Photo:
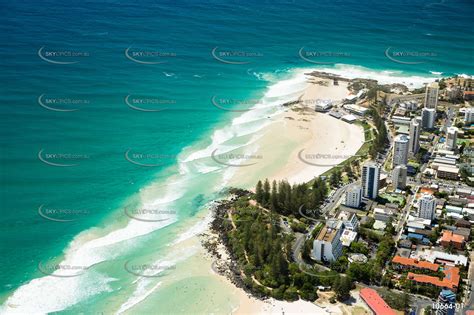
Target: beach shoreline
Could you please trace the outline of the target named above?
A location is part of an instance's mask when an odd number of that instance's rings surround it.
[[[349,81],[341,81],[336,85],[330,79],[307,75],[307,86],[301,95],[295,100],[286,104],[284,111],[271,118],[272,122],[261,131],[256,143],[257,149],[253,148],[254,152],[258,152],[263,158],[263,162],[238,168],[229,182],[229,186],[252,190],[258,179],[262,180],[266,178],[277,181],[286,180],[292,184],[308,182],[349,158],[355,155],[365,140],[363,128],[359,125],[348,123],[324,113],[315,111],[314,104],[319,100],[326,100],[334,103],[341,102],[352,93],[348,88]],[[344,314],[339,305],[326,303],[321,305],[302,300],[291,302],[277,300],[273,298],[261,298],[252,296],[239,282],[236,273],[236,263],[232,261],[231,256],[219,236],[214,225],[206,238],[206,242],[212,239],[212,246],[205,246],[214,261],[211,265],[216,277],[224,277],[226,282],[234,289],[240,303],[232,314],[325,314]],[[219,211],[220,204],[213,211],[216,220],[224,215]],[[304,157],[316,157],[314,161]]]
[[[349,81],[341,80],[338,85],[323,82],[328,78],[318,78],[308,69],[302,71],[298,69],[291,78],[280,81],[270,86],[261,103],[233,120],[231,124],[213,132],[211,144],[203,141],[203,149],[183,153],[176,176],[169,178],[166,185],[156,183],[143,188],[140,193],[141,202],[146,206],[174,204],[175,200],[180,200],[181,206],[186,208],[190,204],[199,203],[204,190],[213,196],[227,187],[236,187],[252,190],[259,179],[286,180],[292,183],[308,182],[357,153],[364,140],[364,132],[362,126],[331,117],[328,113],[315,112],[314,102],[319,99],[338,102],[352,93],[347,89]],[[327,311],[312,303],[300,300],[293,303],[271,299],[263,301],[254,298],[221,275],[215,272],[212,267],[215,260],[203,246],[200,237],[209,232],[207,219],[209,212],[208,206],[203,205],[199,216],[191,215],[187,221],[178,221],[172,228],[174,233],[181,236],[163,249],[171,254],[163,259],[163,252],[157,253],[150,249],[149,253],[159,262],[164,259],[178,266],[180,273],[193,276],[196,280],[193,288],[201,294],[205,291],[202,286],[215,291],[216,308],[230,310],[238,314],[280,313],[323,313]],[[162,303],[177,290],[184,286],[187,280],[181,276],[165,278],[161,285],[141,280],[129,290],[131,298],[124,303],[121,298],[102,306],[111,312],[131,308],[146,311],[153,309],[155,303]],[[237,167],[222,166],[211,156],[216,149],[220,153],[234,147],[237,153],[257,153],[262,159]],[[7,299],[7,310],[16,312],[16,305],[27,310],[30,304],[22,302],[36,289],[34,285],[53,286],[55,281],[44,277],[23,286]],[[113,234],[119,233],[123,239],[148,235],[154,232],[163,237],[169,237],[158,232],[163,228],[133,220]],[[97,229],[81,246],[107,241],[104,246],[119,245],[112,233],[97,236]],[[75,305],[84,298],[80,297],[72,302],[52,301],[41,309],[45,311],[65,309],[68,304]],[[187,300],[180,305],[182,313],[195,309],[191,302]],[[185,185],[193,181],[195,191],[183,195]],[[309,163],[300,160],[299,155],[302,149],[310,158]],[[69,295],[73,300],[74,292],[70,289]],[[107,283],[100,290],[109,290]],[[320,154],[316,160],[311,160],[312,156]],[[143,292],[143,287],[149,286],[149,291]],[[195,294],[193,299],[197,300],[202,297]],[[328,304],[325,308],[333,308],[333,304]],[[337,308],[332,313],[341,313]],[[183,257],[182,252],[191,254]],[[197,197],[193,199],[193,192]],[[211,309],[200,310],[206,312]]]
[[[365,141],[363,128],[359,125],[349,123],[331,116],[327,113],[315,111],[315,103],[321,100],[338,103],[351,94],[346,81],[340,81],[338,85],[334,85],[332,80],[307,75],[307,87],[297,99],[286,106],[284,111],[271,118],[271,123],[259,132],[258,139],[253,148],[254,152],[258,152],[263,159],[257,163],[238,168],[228,185],[252,190],[258,180],[268,179],[277,181],[286,180],[292,184],[307,182],[329,170],[340,163],[355,155]]]

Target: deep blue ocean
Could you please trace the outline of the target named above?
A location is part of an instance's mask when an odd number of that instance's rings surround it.
[[[36,262],[60,256],[70,241],[80,232],[103,223],[106,218],[131,199],[148,183],[166,178],[166,168],[176,163],[176,157],[184,148],[210,137],[215,129],[228,123],[235,113],[217,108],[211,101],[216,95],[228,109],[240,106],[235,100],[261,98],[268,84],[286,76],[291,68],[335,67],[339,64],[362,67],[376,71],[392,71],[404,75],[431,76],[435,75],[474,74],[473,1],[394,0],[390,1],[317,0],[267,1],[193,1],[1,1],[0,48],[1,133],[0,154],[1,193],[0,242],[2,257],[0,267],[0,295],[3,301],[19,286],[40,275]],[[42,214],[67,223],[44,218]],[[400,62],[387,58],[387,54]]]

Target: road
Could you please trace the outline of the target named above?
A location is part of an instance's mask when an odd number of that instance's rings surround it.
[[[465,314],[469,310],[474,310],[474,250],[470,250],[470,267],[468,273],[468,277],[467,277],[470,284],[468,289],[466,289],[470,291],[468,293],[468,297],[464,303],[464,308],[462,313]]]
[[[395,242],[398,242],[403,232],[403,227],[408,219],[410,212],[410,211],[414,197],[415,196],[418,189],[418,187],[414,190],[414,195],[408,195],[406,203],[404,210],[403,208],[402,216],[399,220],[395,230],[397,233],[395,240]]]
[[[301,266],[304,266],[304,268],[311,269],[313,266],[305,262],[302,257],[302,249],[306,239],[307,234],[297,233],[296,234],[296,239],[293,245],[292,251],[292,255],[294,260],[300,268],[301,270]],[[319,264],[316,264],[320,270],[329,270],[331,269],[327,267]],[[306,272],[306,273],[311,275],[311,273]],[[301,271],[305,272],[304,270]]]
[[[321,214],[325,215],[326,214],[330,212],[339,202],[342,196],[348,188],[356,184],[357,183],[353,182],[338,188],[334,194],[332,196],[330,202],[325,205],[321,210]]]
[[[293,243],[292,253],[294,261],[299,265],[303,264],[306,265],[303,260],[302,258],[301,251],[302,253],[302,248],[306,239],[306,234],[299,233],[295,233],[296,239],[294,245]]]

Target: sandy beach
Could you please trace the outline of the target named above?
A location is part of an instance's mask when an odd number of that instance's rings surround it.
[[[348,82],[341,82],[335,86],[331,80],[321,79],[308,76],[308,84],[297,104],[292,105],[283,112],[271,118],[273,122],[261,132],[253,150],[263,157],[261,162],[238,169],[231,180],[230,185],[252,189],[258,179],[282,180],[286,179],[291,183],[307,182],[355,154],[364,142],[364,135],[363,128],[356,124],[351,124],[314,110],[315,101],[321,99],[339,102],[351,93],[347,88]],[[317,301],[319,305],[306,301],[300,300],[292,303],[273,299],[263,301],[250,297],[243,290],[233,287],[232,291],[236,293],[240,304],[233,314],[350,314],[351,310],[346,306],[339,304],[330,304],[327,300]],[[359,311],[363,306],[357,302]]]
[[[239,168],[231,180],[231,185],[252,189],[258,179],[281,180],[285,179],[292,183],[307,182],[320,175],[341,162],[354,155],[362,145],[364,141],[364,133],[363,128],[356,124],[351,124],[335,118],[326,113],[315,112],[314,105],[316,100],[321,99],[339,102],[351,93],[347,88],[348,83],[343,81],[334,86],[332,80],[318,79],[308,76],[308,86],[300,97],[300,102],[289,107],[283,112],[271,118],[273,122],[261,131],[258,140],[254,145],[253,151],[262,156],[262,160],[255,164]]]

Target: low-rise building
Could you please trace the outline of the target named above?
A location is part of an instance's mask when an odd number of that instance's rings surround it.
[[[357,231],[357,230],[359,226],[359,221],[356,214],[348,211],[340,211],[337,217],[338,219],[342,221],[344,228],[353,231]]]
[[[392,116],[391,120],[394,124],[403,125],[408,125],[409,127],[411,120],[412,119],[408,117],[398,116],[394,116],[396,115]]]
[[[469,229],[471,228],[471,224],[468,220],[462,219],[458,219],[457,221],[456,219],[455,225],[456,227],[461,228],[465,228]]]
[[[439,265],[426,261],[415,259],[402,257],[397,255],[392,260],[392,266],[396,269],[424,269],[436,272],[437,271],[439,270]]]
[[[465,240],[464,236],[457,234],[453,233],[453,231],[444,230],[442,235],[439,241],[442,246],[446,248],[452,246],[457,249],[462,249],[464,246]]]
[[[353,104],[346,104],[348,105],[344,105],[344,108],[351,113],[361,116],[363,116],[367,113],[368,109],[368,108],[361,106]]]
[[[398,246],[401,248],[411,249],[413,244],[409,239],[403,239],[399,241]]]
[[[341,236],[340,240],[343,246],[349,247],[354,240],[355,240],[357,236],[357,232],[354,231],[349,229],[344,229]]]
[[[409,216],[406,226],[408,227],[406,228],[419,229],[426,229],[430,228],[431,224],[431,220],[429,219],[420,218],[411,216]]]
[[[455,227],[457,228],[453,231],[456,234],[461,235],[463,236],[466,242],[470,239],[470,236],[471,232],[470,228],[459,227]]]
[[[437,178],[441,179],[456,180],[459,178],[459,169],[457,166],[439,165],[436,174]]]
[[[474,91],[471,91],[467,90],[463,92],[463,94],[464,100],[469,101],[474,100]]]
[[[460,279],[459,268],[455,267],[445,267],[442,272],[444,273],[444,276],[441,280],[439,277],[426,275],[422,274],[417,274],[410,272],[408,273],[407,278],[408,279],[418,283],[426,284],[434,286],[441,288],[448,288],[453,291],[457,291],[459,284]]]
[[[395,311],[386,303],[374,289],[368,288],[364,288],[360,290],[360,296],[365,302],[375,315],[396,315]]]
[[[430,262],[435,263],[441,264],[449,266],[454,266],[459,265],[466,266],[468,261],[466,256],[462,255],[451,254],[435,250],[427,250],[418,253],[414,256],[419,259],[423,259]],[[413,256],[412,254],[412,258],[414,258]]]
[[[453,213],[462,214],[463,210],[463,208],[461,207],[453,206],[451,205],[447,205],[445,208],[447,213]]]
[[[393,212],[391,209],[385,208],[378,208],[378,207],[374,209],[374,216],[375,220],[381,221],[386,223],[387,222],[389,221],[393,214]]]
[[[332,105],[333,105],[331,100],[318,99],[316,100],[315,101],[315,111],[321,112],[325,112],[331,109]]]
[[[336,111],[333,111],[333,110],[329,112],[329,115],[335,118],[339,119],[344,115],[340,112]]]
[[[367,263],[368,259],[367,256],[364,255],[359,253],[349,254],[348,259],[349,263]]]
[[[473,192],[472,189],[464,188],[458,188],[456,189],[456,193],[459,197],[463,197],[466,198],[472,195]]]
[[[357,117],[351,114],[347,114],[349,115],[345,115],[341,117],[341,121],[342,120],[349,123],[353,123],[357,121]]]

